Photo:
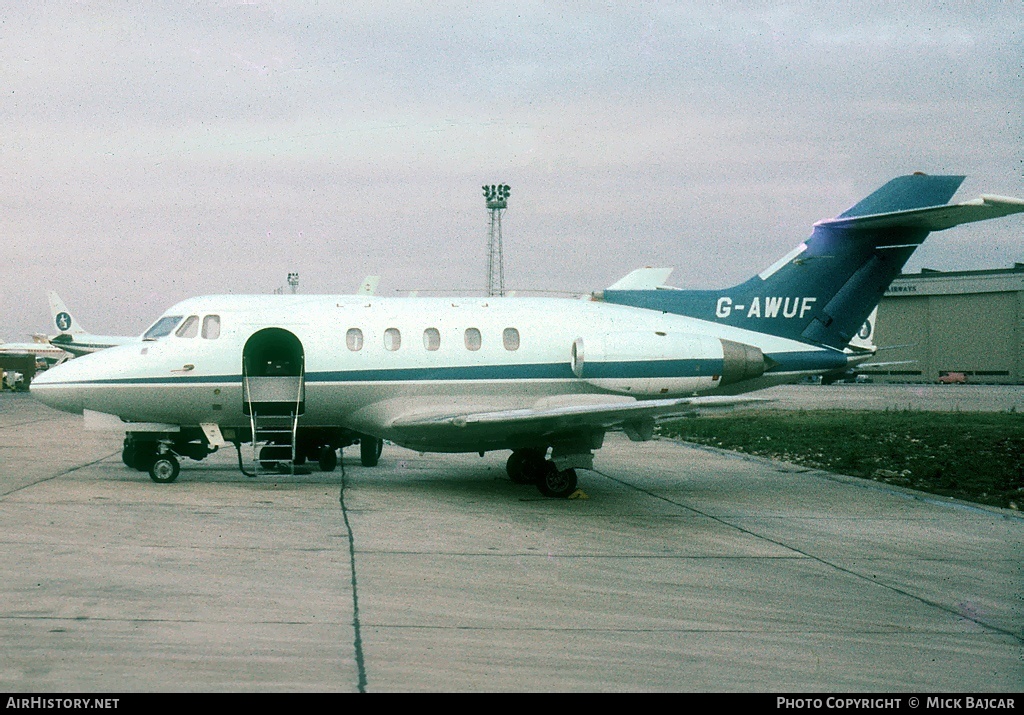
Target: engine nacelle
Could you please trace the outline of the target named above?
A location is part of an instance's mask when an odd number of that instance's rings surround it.
[[[645,397],[668,395],[683,395],[709,391],[721,386],[760,376],[766,367],[763,353],[755,347],[704,335],[669,333],[658,331],[636,331],[597,334],[576,339],[571,348],[571,366],[575,375],[598,388],[612,392]]]

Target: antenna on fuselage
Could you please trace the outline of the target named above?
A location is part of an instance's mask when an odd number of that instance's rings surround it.
[[[505,184],[483,185],[483,191],[490,216],[488,239],[488,263],[487,296],[505,296],[504,284],[501,216],[502,211],[507,208],[507,203],[511,188]]]

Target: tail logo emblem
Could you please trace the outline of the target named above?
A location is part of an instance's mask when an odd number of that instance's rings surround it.
[[[68,330],[71,326],[72,321],[70,315],[66,312],[59,312],[55,319],[56,326],[59,330],[64,331]]]
[[[858,337],[863,340],[867,340],[871,336],[872,332],[872,326],[870,320],[867,320],[863,325],[858,333]]]

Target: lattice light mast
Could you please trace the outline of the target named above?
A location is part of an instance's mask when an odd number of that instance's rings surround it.
[[[486,185],[482,187],[490,215],[488,245],[488,271],[487,296],[504,296],[503,250],[502,245],[501,214],[503,210],[507,208],[507,203],[510,192],[510,186],[504,184]]]
[[[291,294],[296,294],[298,289],[299,281],[299,274],[296,272],[292,272],[288,274],[287,281],[290,287]]]

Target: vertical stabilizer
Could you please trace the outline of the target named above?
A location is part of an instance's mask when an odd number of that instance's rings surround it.
[[[54,291],[49,291],[48,296],[52,319],[51,325],[61,334],[85,334],[86,332],[82,326],[76,321],[58,294]]]
[[[931,231],[943,230],[960,224],[1024,212],[1024,200],[987,196],[961,204],[947,204],[965,177],[916,174],[895,178],[837,217],[817,222],[810,237],[769,267],[744,283],[722,290],[622,290],[616,285],[602,293],[606,301],[680,314],[838,349],[845,349],[861,329],[893,279],[899,275],[906,262]]]

